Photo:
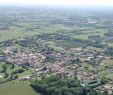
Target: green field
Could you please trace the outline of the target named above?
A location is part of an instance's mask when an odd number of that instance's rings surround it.
[[[18,39],[20,37],[28,37],[38,34],[37,32],[24,32],[20,31],[22,32],[14,31],[2,31],[4,32],[0,31],[0,42],[1,42],[14,39]]]
[[[59,45],[69,48],[76,48],[80,47],[85,46],[85,44],[81,42],[68,40],[63,40],[55,42]]]
[[[31,87],[26,84],[22,82],[15,83],[13,82],[9,82],[1,84],[0,85],[0,95],[40,95],[36,93]]]

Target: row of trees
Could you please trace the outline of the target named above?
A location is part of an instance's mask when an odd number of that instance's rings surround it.
[[[87,87],[83,87],[80,85],[80,81],[77,80],[77,78],[74,78],[70,79],[62,77],[59,75],[54,75],[56,76],[52,76],[47,78],[43,77],[41,80],[37,81],[37,80],[31,83],[31,88],[32,86],[35,90],[36,91],[42,93],[44,95],[106,95],[108,94],[104,94],[98,93],[92,90],[91,88]]]

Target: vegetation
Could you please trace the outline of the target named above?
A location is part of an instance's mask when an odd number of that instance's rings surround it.
[[[9,82],[1,84],[0,85],[0,94],[3,95],[41,95],[37,93],[30,87],[30,86],[22,82],[21,82],[11,81],[13,82]]]
[[[68,78],[61,77],[58,75],[54,76],[53,76],[46,78],[44,77],[40,80],[32,82],[31,86],[35,89],[35,91],[39,92],[45,95],[104,95],[103,93],[101,94],[102,93],[97,93],[91,90],[91,88],[87,87],[82,87],[80,84],[80,80],[79,82],[76,78],[72,79],[68,79]],[[93,81],[88,84],[92,85],[90,84],[96,81],[94,81]],[[97,84],[94,84],[91,86],[95,85]]]
[[[17,79],[18,78],[23,76],[24,75],[28,76],[26,74],[25,72],[29,72],[27,73],[28,75],[32,74],[33,70],[30,70],[30,67],[29,69],[25,67],[20,66],[16,66],[13,64],[11,64],[3,62],[1,63],[0,64],[0,76],[1,76],[0,80],[0,84],[13,80]],[[25,74],[24,74],[24,73],[25,73]]]

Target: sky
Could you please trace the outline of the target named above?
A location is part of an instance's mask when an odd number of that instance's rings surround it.
[[[17,5],[15,4],[20,5],[62,5],[60,6],[64,5],[68,6],[72,5],[76,5],[77,6],[78,5],[83,6],[81,5],[87,6],[88,5],[93,6],[91,5],[97,6],[101,6],[99,5],[104,6],[113,6],[113,0],[0,0],[0,4],[13,4]]]

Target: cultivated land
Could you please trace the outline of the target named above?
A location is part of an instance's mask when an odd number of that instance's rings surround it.
[[[31,87],[26,84],[22,82],[17,82],[13,81],[15,82],[9,82],[1,84],[0,85],[0,94],[3,95],[39,95],[41,94],[37,94]]]
[[[20,95],[36,95],[36,91],[35,93],[34,90],[41,93],[45,95],[83,95],[80,93],[85,93],[84,95],[93,95],[92,93],[96,93],[95,95],[104,95],[113,94],[113,34],[113,11],[109,9],[106,12],[101,9],[97,10],[81,9],[67,9],[57,8],[59,9],[53,8],[54,9],[46,8],[1,8],[0,11],[1,15],[0,16],[0,94],[2,91],[2,95],[7,95],[7,93],[11,93],[11,95],[18,95],[14,93],[18,93]],[[4,90],[5,86],[7,91]],[[13,92],[12,89],[16,89]]]

